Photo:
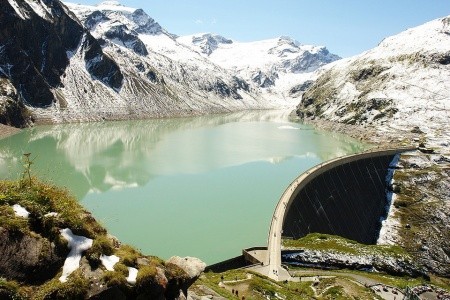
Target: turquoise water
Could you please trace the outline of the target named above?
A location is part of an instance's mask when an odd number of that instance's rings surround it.
[[[305,170],[325,160],[363,150],[366,146],[353,139],[337,134],[318,131],[309,126],[288,121],[287,112],[269,111],[259,111],[200,117],[42,126],[36,127],[0,141],[0,178],[18,178],[20,173],[20,158],[22,153],[31,152],[36,161],[33,167],[34,174],[66,187],[75,194],[83,205],[114,235],[124,242],[134,245],[145,253],[167,258],[174,255],[199,257],[209,264],[238,255],[244,247],[265,245],[270,219],[278,199],[292,180]]]

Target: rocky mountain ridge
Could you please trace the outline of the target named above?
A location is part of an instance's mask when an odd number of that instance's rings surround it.
[[[116,63],[104,54],[98,42],[78,24],[77,19],[69,12],[65,6],[58,1],[46,1],[47,4],[30,1],[13,2],[15,1],[7,1],[1,6],[0,73],[2,77],[2,86],[8,85],[7,80],[16,90],[20,101],[29,106],[42,107],[49,106],[57,102],[57,95],[53,91],[62,87],[64,74],[70,62],[66,52],[80,48],[83,52],[83,61],[86,66],[86,71],[91,77],[111,89],[120,89],[123,83],[123,75]]]
[[[317,72],[318,78],[303,96],[296,112],[303,118],[320,118],[335,122],[368,126],[376,126],[375,131],[381,134],[386,132],[393,133],[400,131],[408,132],[417,127],[431,139],[435,140],[439,136],[442,144],[450,143],[450,132],[448,126],[441,127],[447,123],[449,115],[448,99],[450,98],[450,85],[447,79],[450,78],[450,16],[432,21],[385,39],[376,47],[359,55],[327,65]]]

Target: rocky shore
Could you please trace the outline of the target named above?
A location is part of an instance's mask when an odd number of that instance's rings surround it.
[[[0,139],[5,138],[9,136],[13,135],[21,131],[20,130],[20,129],[13,127],[2,124],[0,124]]]

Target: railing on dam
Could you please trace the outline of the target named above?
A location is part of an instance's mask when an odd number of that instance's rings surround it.
[[[335,159],[319,165],[309,170],[296,179],[296,185],[290,185],[291,191],[287,190],[284,195],[290,193],[289,199],[285,205],[284,215],[282,228],[283,236],[291,237],[296,239],[313,232],[325,233],[339,235],[363,243],[372,243],[376,242],[381,224],[380,220],[387,212],[386,207],[387,203],[386,192],[388,185],[386,177],[390,164],[396,154],[416,149],[414,148],[399,149],[376,151],[353,155]]]

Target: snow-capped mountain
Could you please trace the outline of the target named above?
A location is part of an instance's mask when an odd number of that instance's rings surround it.
[[[319,77],[310,89],[306,91],[298,108],[298,114],[304,117],[318,117],[338,122],[351,124],[376,125],[377,132],[408,132],[418,128],[432,138],[439,138],[441,142],[450,144],[450,128],[448,124],[450,117],[450,16],[432,21],[383,40],[377,47],[359,55],[330,64],[318,71]]]
[[[307,46],[285,37],[253,43],[239,43],[219,36],[207,35],[180,38],[168,32],[142,10],[123,6],[117,1],[106,1],[94,6],[65,3],[58,0],[5,0],[0,9],[2,16],[0,23],[3,33],[0,42],[0,103],[10,103],[0,110],[1,119],[11,111],[18,116],[15,123],[24,124],[28,114],[23,107],[11,103],[24,103],[38,120],[55,122],[184,115],[252,109],[279,108],[296,105],[294,97],[302,93],[310,84],[311,71],[322,65],[338,58],[323,47]]]
[[[142,10],[122,6],[115,1],[108,1],[95,6],[64,4],[58,0],[6,0],[0,9],[1,17],[0,22],[3,34],[0,41],[0,65],[1,89],[3,102],[23,102],[32,110],[35,117],[55,122],[108,119],[182,115],[219,112],[259,108],[270,108],[288,105],[284,99],[271,100],[259,95],[260,91],[234,73],[215,64],[195,51],[177,42],[174,35],[170,34]]]
[[[239,42],[214,34],[206,33],[179,37],[177,41],[197,51],[218,65],[224,68],[235,72],[245,79],[251,82],[261,88],[268,89],[276,95],[295,96],[296,92],[301,91],[295,89],[296,86],[304,84],[307,80],[311,79],[312,71],[326,64],[334,61],[340,59],[340,57],[329,52],[324,46],[303,45],[296,41],[288,37],[283,37],[253,42]]]

